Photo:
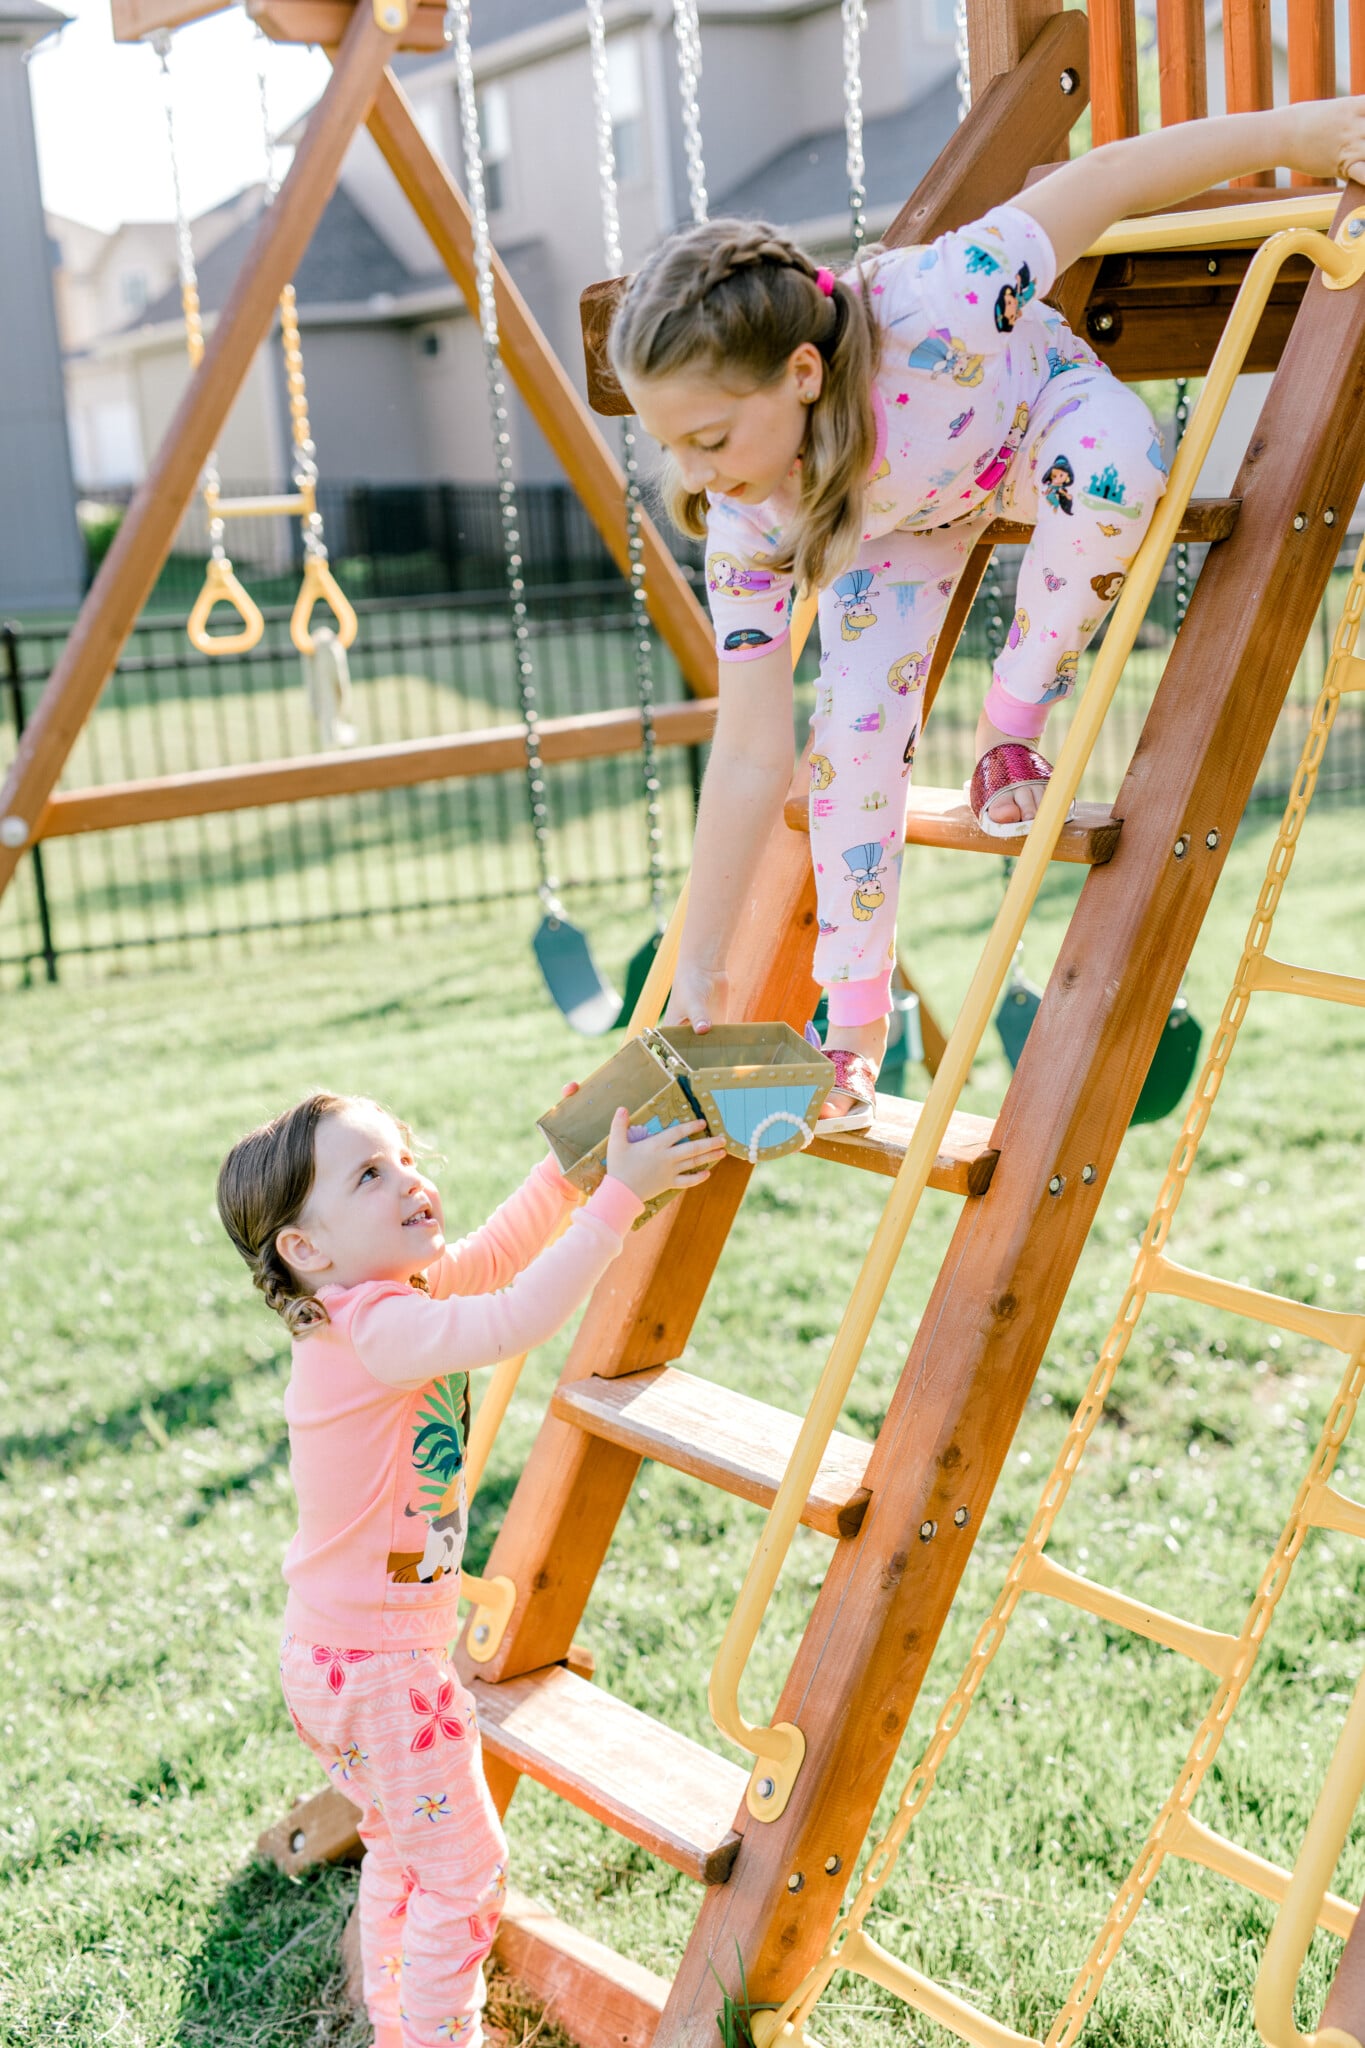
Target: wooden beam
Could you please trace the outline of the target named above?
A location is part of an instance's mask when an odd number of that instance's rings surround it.
[[[1269,0],[1237,0],[1223,12],[1223,30],[1226,106],[1229,113],[1266,110],[1273,105],[1273,71],[1271,45]],[[1262,183],[1263,173],[1256,170],[1230,182],[1233,188],[1246,188]]]
[[[532,1997],[544,2005],[546,2020],[563,2030],[581,2048],[650,2048],[667,1995],[668,1981],[569,1926],[514,1890],[508,1892],[493,1952],[496,1959]]]
[[[1288,83],[1291,102],[1334,98],[1336,90],[1336,54],[1334,7],[1333,0],[1287,0],[1288,62]],[[1310,174],[1293,171],[1290,184],[1297,187],[1319,187],[1324,181]]]
[[[1365,405],[1365,326],[1349,295],[1311,286],[1237,484],[1244,501],[1234,534],[1208,557],[1116,806],[1126,825],[1115,861],[1090,874],[995,1129],[1001,1156],[988,1194],[964,1209],[868,1467],[872,1502],[858,1538],[836,1549],[774,1718],[796,1721],[807,1738],[807,1756],[785,1815],[768,1826],[749,1820],[731,1883],[705,1902],[656,2039],[658,2048],[699,2040],[700,2016],[716,2009],[714,1971],[737,1993],[737,1948],[754,2001],[782,2000],[816,1959],[832,1924],[1088,1232],[1128,1119],[1334,564],[1340,531],[1322,513],[1355,503],[1365,482],[1365,440],[1354,430]],[[792,1871],[804,1875],[799,1898],[787,1888]],[[1342,211],[1365,198],[1350,187]]]
[[[1056,17],[1062,0],[968,0],[967,13],[970,69],[974,107],[995,79],[1017,72],[1034,48],[1042,31]]]
[[[111,8],[113,39],[119,43],[135,43],[161,29],[173,30],[226,10],[233,0],[112,0]]]
[[[0,894],[9,883],[34,820],[40,817],[75,742],[160,571],[209,455],[260,344],[270,331],[279,295],[296,269],[320,218],[356,130],[365,118],[392,46],[367,6],[357,6],[327,91],[314,111],[276,203],[264,211],[243,265],[209,342],[201,368],[192,377],[144,481],[140,485],[17,750],[0,795]]]
[[[1090,0],[1088,11],[1090,27],[1092,133],[1094,147],[1138,134],[1139,127],[1136,13],[1134,0]]]
[[[246,13],[271,40],[288,44],[303,44],[332,49],[341,43],[352,8],[348,0],[246,0]],[[436,4],[421,4],[421,0],[409,0],[408,22],[394,34],[395,46],[401,50],[434,53],[445,49],[444,7]]]
[[[1207,54],[1204,0],[1157,0],[1157,33],[1162,127],[1205,117],[1207,113]]]
[[[628,569],[623,473],[501,261],[494,259],[500,349],[507,370],[622,572]],[[425,139],[399,86],[386,74],[369,118],[369,130],[472,311],[477,309],[472,226],[466,200]],[[718,690],[715,639],[707,616],[651,521],[641,522],[650,613],[694,694],[711,697]]]
[[[1252,253],[1237,248],[1207,248],[1201,250],[1157,252],[1103,259],[1080,330],[1107,367],[1124,380],[1205,374]],[[1293,261],[1273,288],[1245,361],[1247,371],[1274,370],[1288,338],[1311,273],[1308,261]]]
[[[60,793],[50,799],[38,824],[38,840],[175,819],[514,771],[525,765],[524,727],[508,726],[481,731],[176,775]],[[540,753],[547,764],[637,752],[642,748],[639,711],[624,709],[540,721]],[[655,736],[660,747],[706,744],[713,735],[716,711],[714,699],[655,706]]]

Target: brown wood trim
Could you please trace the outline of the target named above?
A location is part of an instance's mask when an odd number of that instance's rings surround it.
[[[923,1106],[919,1102],[878,1092],[875,1122],[864,1131],[837,1134],[829,1139],[817,1136],[807,1155],[893,1177],[899,1170]],[[990,1185],[999,1155],[994,1143],[994,1120],[965,1112],[956,1112],[950,1121],[928,1184],[932,1187],[973,1198],[984,1194]]]
[[[494,1957],[545,2010],[545,2018],[582,2048],[650,2048],[668,1992],[668,1980],[621,1955],[570,1926],[515,1890],[508,1890],[494,1946]]]
[[[275,205],[265,209],[196,375],[191,379],[74,625],[0,791],[0,817],[40,818],[70,752],[159,573],[206,461],[259,346],[269,332],[280,293],[299,265],[357,129],[365,118],[394,45],[376,25],[371,7],[357,6],[326,91],[313,112]],[[0,843],[0,894],[7,885],[23,849]]]
[[[1161,120],[1163,127],[1207,116],[1207,56],[1204,0],[1157,0],[1157,27]]]
[[[1090,30],[1092,135],[1095,147],[1139,133],[1136,15],[1135,0],[1090,0],[1088,11]]]
[[[563,467],[619,568],[628,570],[623,473],[572,381],[554,354],[502,262],[495,256],[497,310],[503,361],[529,411]],[[386,73],[368,121],[370,132],[472,311],[477,305],[471,221],[464,197],[423,136],[397,83]],[[706,614],[651,521],[642,521],[649,608],[657,628],[677,660],[690,689],[698,696],[713,696],[717,688],[717,661],[713,633]]]
[[[111,9],[113,40],[120,43],[135,43],[159,29],[173,30],[225,10],[232,0],[112,0]]]
[[[1336,62],[1334,0],[1287,0],[1288,74],[1289,97],[1291,102],[1334,98],[1336,90]],[[1323,181],[1310,174],[1293,171],[1290,184],[1297,188],[1319,186]]]
[[[807,1736],[807,1757],[786,1814],[767,1827],[749,1822],[730,1886],[705,1902],[657,2037],[658,2048],[678,2048],[717,1994],[707,1957],[734,1991],[737,1949],[755,2001],[782,2000],[814,1961],[832,1923],[1072,1275],[1141,1084],[1326,585],[1338,543],[1321,510],[1355,502],[1365,481],[1365,442],[1354,430],[1365,404],[1365,332],[1356,305],[1312,285],[1237,484],[1244,501],[1235,534],[1208,557],[1119,798],[1126,825],[1116,860],[1090,874],[996,1126],[1000,1160],[987,1197],[964,1208],[868,1468],[873,1500],[859,1538],[835,1551],[774,1718],[795,1720]],[[791,1870],[807,1877],[798,1900],[786,1890]],[[1170,850],[1181,837],[1195,856],[1178,862]],[[1289,509],[1302,507],[1307,519],[1296,532]],[[1350,187],[1344,207],[1365,198]]]
[[[1055,18],[1059,0],[971,0],[968,11],[969,63],[976,105],[984,90],[1000,76],[1016,72],[1050,19]]]
[[[247,14],[272,41],[289,44],[306,44],[331,49],[340,42],[352,9],[351,0],[247,0]],[[398,50],[434,53],[445,49],[444,7],[410,0],[407,25],[396,33],[394,40]]]
[[[509,726],[481,731],[169,776],[56,794],[40,819],[38,837],[43,840],[146,823],[519,770],[525,763],[524,727]],[[641,725],[638,711],[618,710],[540,721],[541,757],[549,764],[640,751]],[[706,744],[713,735],[716,711],[715,699],[655,706],[655,736],[660,747]]]

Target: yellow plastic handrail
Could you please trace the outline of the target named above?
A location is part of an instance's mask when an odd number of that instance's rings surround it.
[[[1276,277],[1289,257],[1305,254],[1324,272],[1328,288],[1344,288],[1365,273],[1365,209],[1348,216],[1335,240],[1299,227],[1275,233],[1256,254],[1248,268],[1147,536],[1139,549],[1066,740],[921,1112],[716,1656],[708,1691],[711,1714],[721,1732],[757,1757],[746,1801],[754,1817],[773,1820],[784,1810],[804,1754],[804,1737],[794,1723],[752,1724],[739,1705],[739,1685],[822,1456],[834,1428],[956,1103],[993,1012],[1029,913],[1182,517]]]
[[[1365,1680],[1361,1681],[1339,1738],[1286,1895],[1275,1920],[1256,1981],[1253,1999],[1253,2019],[1268,2048],[1362,2048],[1355,2037],[1335,2027],[1304,2036],[1295,2026],[1293,2010],[1298,1979],[1320,1917],[1322,1904],[1365,1787]]]
[[[1342,197],[1338,190],[1291,194],[1287,188],[1284,200],[1140,216],[1119,221],[1098,237],[1084,253],[1090,257],[1196,247],[1264,244],[1273,234],[1294,229],[1324,231],[1329,229]]]
[[[187,620],[187,636],[198,652],[212,656],[244,653],[255,647],[263,635],[265,622],[262,613],[235,575],[230,562],[222,556],[209,558],[203,585]],[[210,615],[218,603],[226,603],[234,609],[242,621],[242,629],[234,633],[212,633],[207,629]]]

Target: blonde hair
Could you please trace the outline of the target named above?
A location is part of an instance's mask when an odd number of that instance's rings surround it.
[[[800,507],[772,567],[793,570],[800,585],[821,588],[851,564],[862,537],[864,501],[877,438],[869,388],[879,360],[881,338],[861,268],[856,287],[837,278],[828,296],[817,281],[817,265],[797,245],[768,223],[722,218],[686,228],[666,240],[633,278],[613,320],[608,345],[617,380],[643,380],[694,370],[764,388],[781,378],[793,350],[807,342],[817,347],[826,365],[821,393],[811,406],[802,457]],[[669,513],[681,530],[698,537],[706,534],[706,494],[688,491],[672,473],[664,490]]]
[[[313,1187],[316,1173],[315,1138],[319,1123],[367,1098],[347,1097],[320,1090],[237,1141],[225,1159],[218,1175],[216,1200],[219,1216],[232,1242],[250,1270],[253,1284],[295,1337],[329,1321],[325,1305],[314,1296],[307,1282],[291,1269],[278,1250],[277,1236],[300,1218]],[[371,1105],[390,1117],[411,1149],[415,1143],[408,1125],[377,1102]]]

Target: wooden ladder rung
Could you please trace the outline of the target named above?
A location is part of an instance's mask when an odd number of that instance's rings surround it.
[[[826,1139],[819,1136],[807,1150],[809,1155],[889,1176],[897,1175],[924,1105],[919,1102],[878,1092],[873,1124],[863,1131],[842,1133]],[[928,1183],[933,1188],[965,1196],[981,1196],[988,1189],[1000,1154],[993,1144],[993,1119],[959,1111],[951,1117]]]
[[[1365,1008],[1365,978],[1352,977],[1287,964],[1264,954],[1254,965],[1250,979],[1252,987],[1258,990],[1307,996],[1326,1001]]]
[[[1240,497],[1191,499],[1180,521],[1176,537],[1176,542],[1213,544],[1229,537],[1235,525],[1241,508]],[[982,539],[997,544],[1027,544],[1035,530],[1031,523],[1001,518],[993,521],[986,529]]]
[[[1018,853],[1025,843],[1024,835],[1006,840],[989,836],[978,827],[961,790],[911,786],[908,798],[904,838],[908,845],[934,846],[995,855]],[[1052,858],[1059,861],[1094,866],[1104,865],[1114,856],[1123,822],[1114,818],[1107,804],[1077,803],[1074,816],[1062,829]],[[789,793],[785,808],[786,823],[795,831],[809,831],[808,801],[804,789]]]
[[[1149,1293],[1195,1301],[1305,1337],[1349,1355],[1365,1340],[1365,1316],[1322,1309],[1189,1269],[1159,1255],[1149,1258],[1142,1272],[1141,1285]]]
[[[737,1764],[720,1757],[557,1664],[495,1684],[473,1675],[468,1678],[486,1751],[512,1769],[531,1778],[679,1870],[705,1884],[721,1883],[728,1876],[741,1841],[732,1824],[743,1800],[748,1774]]]
[[[1276,1903],[1282,1903],[1289,1889],[1292,1873],[1244,1849],[1203,1825],[1186,1812],[1180,1818],[1165,1843],[1167,1852],[1205,1867]],[[1344,1940],[1355,1923],[1357,1909],[1340,1896],[1330,1893],[1325,1894],[1318,1916],[1318,1925]]]
[[[1187,1656],[1222,1678],[1229,1675],[1240,1648],[1239,1638],[1193,1624],[1115,1590],[1092,1582],[1063,1568],[1040,1553],[1030,1560],[1022,1575],[1022,1583],[1030,1589],[1065,1602]]]
[[[766,1508],[771,1505],[795,1448],[802,1417],[672,1367],[658,1367],[615,1378],[590,1377],[562,1385],[553,1396],[552,1412],[575,1426]],[[870,1498],[863,1483],[872,1444],[837,1432],[829,1440],[801,1518],[806,1525],[836,1539],[857,1534]]]

